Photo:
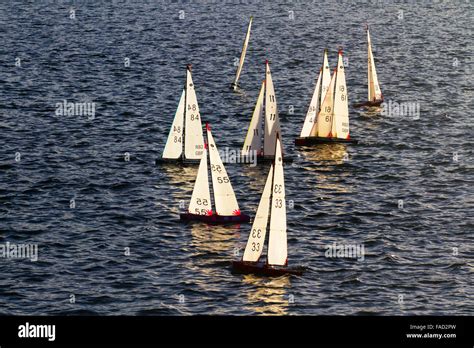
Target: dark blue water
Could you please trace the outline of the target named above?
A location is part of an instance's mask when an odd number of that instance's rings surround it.
[[[396,314],[473,314],[474,308],[472,118],[472,3],[467,1],[412,2],[368,1],[291,2],[227,1],[223,4],[204,1],[179,2],[163,1],[127,2],[1,1],[0,6],[0,143],[0,243],[33,243],[39,245],[38,261],[0,258],[0,314],[174,314]],[[181,224],[178,219],[179,203],[188,204],[197,168],[156,167],[153,161],[161,154],[184,83],[185,64],[193,63],[193,76],[203,119],[211,122],[218,148],[241,148],[263,75],[265,58],[270,60],[280,113],[285,151],[297,159],[285,167],[286,195],[295,205],[288,211],[289,263],[309,266],[304,277],[263,278],[232,275],[228,269],[236,249],[242,253],[250,225],[219,227]],[[420,118],[393,115],[383,116],[350,108],[351,136],[361,139],[359,145],[322,146],[305,150],[293,147],[293,139],[299,135],[325,47],[329,49],[330,66],[334,67],[338,45],[342,45],[347,59],[346,76],[350,103],[366,99],[366,22],[370,23],[379,79],[386,101],[419,103]],[[254,214],[269,167],[226,166],[242,210]],[[248,53],[241,79],[242,90],[239,94],[228,90],[250,15],[254,21]],[[325,246],[334,242],[364,244],[365,261],[325,258]],[[96,117],[55,115],[56,103],[64,101],[96,103]],[[74,7],[76,19],[70,19],[70,8]]]

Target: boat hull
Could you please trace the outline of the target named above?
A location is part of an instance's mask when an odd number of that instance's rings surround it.
[[[200,159],[184,159],[181,157],[176,159],[158,158],[155,161],[155,165],[180,165],[184,166],[191,165],[195,165],[200,163]]]
[[[358,140],[350,138],[351,139],[334,138],[312,137],[299,137],[295,139],[295,145],[300,146],[306,146],[318,144],[335,143],[348,143],[357,144]]]
[[[276,266],[271,266],[265,263],[261,262],[232,261],[232,272],[238,274],[253,274],[267,276],[276,277],[288,274],[291,275],[302,275],[305,271],[304,267],[298,267]]]
[[[217,214],[209,215],[202,215],[187,213],[180,213],[180,221],[199,221],[214,224],[240,223],[245,223],[250,221],[250,216],[243,214],[230,216],[216,215]]]
[[[352,106],[357,107],[378,107],[382,104],[384,100],[383,99],[379,99],[381,100],[369,101],[362,103],[355,104]]]

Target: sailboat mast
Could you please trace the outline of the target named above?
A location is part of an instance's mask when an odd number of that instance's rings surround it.
[[[182,139],[182,151],[183,149],[182,155],[184,160],[186,158],[185,151],[185,144],[186,134],[185,136],[186,128],[186,124],[187,104],[187,87],[189,82],[188,79],[188,69],[190,72],[192,68],[192,64],[187,64],[186,69],[186,74],[184,90],[185,91],[184,102],[183,126]]]

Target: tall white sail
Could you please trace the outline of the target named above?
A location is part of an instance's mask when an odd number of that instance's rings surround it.
[[[215,208],[218,215],[228,216],[235,215],[240,215],[240,212],[236,197],[225,168],[222,162],[209,126],[207,126],[208,147],[210,159],[211,173],[213,188]]]
[[[276,99],[275,92],[269,65],[268,61],[266,61],[266,69],[265,92],[265,111],[264,152],[264,156],[275,156],[275,144],[278,133],[281,137],[281,132]]]
[[[287,233],[286,212],[285,191],[283,167],[283,162],[280,139],[277,137],[275,156],[274,175],[273,179],[270,220],[268,252],[268,265],[280,265],[282,266],[287,264]]]
[[[273,171],[273,164],[270,168],[264,188],[252,227],[246,246],[243,257],[243,261],[249,261],[256,262],[261,256],[265,240],[270,208],[270,201],[272,189]]]
[[[260,153],[262,149],[262,143],[263,121],[263,109],[264,105],[263,103],[265,88],[265,81],[263,81],[257,101],[255,107],[242,150],[242,156],[248,156],[251,151],[257,151],[257,153]]]
[[[326,137],[331,137],[332,124],[334,97],[334,87],[335,83],[336,71],[332,75],[331,81],[318,115],[317,122],[313,128],[311,132],[311,136]]]
[[[184,121],[185,99],[185,91],[184,88],[175,114],[174,120],[169,133],[165,147],[163,153],[162,158],[175,159],[179,158],[183,151],[183,135]]]
[[[342,54],[342,50],[339,50],[338,57],[338,62],[335,85],[334,104],[333,124],[332,131],[332,136],[343,139],[347,139],[349,136],[349,121],[348,98],[347,88],[346,84],[345,75],[345,69]]]
[[[367,30],[368,52],[368,100],[373,101],[382,99],[382,94],[378,80],[377,74],[376,72],[374,59],[371,46],[371,42],[369,29],[367,25]]]
[[[322,68],[320,71],[319,76],[316,85],[305,119],[302,130],[301,129],[300,137],[309,137],[311,130],[316,122],[317,116],[318,111],[319,113],[320,99],[320,94],[322,74]]]
[[[327,49],[324,49],[324,54],[322,70],[321,92],[320,106],[323,102],[327,91],[329,88],[330,83],[331,79],[330,67],[329,66],[327,53]]]
[[[204,150],[204,145],[200,112],[190,69],[189,65],[187,69],[186,88],[185,125],[185,159],[199,159],[202,157]]]
[[[191,200],[188,211],[193,214],[204,215],[212,215],[212,207],[210,195],[208,176],[207,151],[204,149],[201,159],[192,195]]]
[[[253,17],[250,17],[250,19],[248,27],[247,32],[243,45],[240,59],[239,64],[233,84],[234,88],[234,91],[237,87],[238,82],[242,70],[245,58],[248,45],[250,36],[251,27],[253,19]]]

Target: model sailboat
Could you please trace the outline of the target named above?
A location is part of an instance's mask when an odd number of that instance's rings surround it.
[[[251,25],[252,25],[253,17],[250,17],[250,19],[245,39],[243,45],[239,62],[235,78],[231,85],[231,88],[235,90],[238,88],[238,82],[243,66],[249,41],[250,37]]]
[[[309,136],[303,136],[295,139],[295,145],[308,145],[320,143],[330,143],[337,142],[356,143],[357,141],[350,138],[349,127],[349,116],[347,90],[342,53],[340,48],[338,56],[338,64],[333,74],[327,91],[322,101],[320,109],[316,119],[311,129]]]
[[[199,162],[203,154],[204,144],[202,130],[201,118],[195,90],[192,78],[191,69],[191,65],[187,65],[186,79],[186,83],[181,96],[162,156],[157,162],[179,161],[184,162]]]
[[[372,51],[369,29],[368,24],[366,27],[367,34],[368,50],[368,101],[364,103],[356,104],[355,107],[369,106],[367,107],[376,106],[380,106],[384,99],[381,91],[376,71],[374,59]]]
[[[300,137],[306,137],[310,136],[311,131],[317,121],[317,117],[318,115],[326,93],[329,87],[331,78],[330,70],[328,62],[327,53],[327,49],[325,49],[324,52],[323,64],[320,70],[316,85],[306,116],[300,135]]]
[[[279,276],[285,274],[295,274],[300,275],[304,272],[302,267],[292,268],[288,267],[287,244],[287,230],[286,211],[285,190],[281,142],[277,135],[275,150],[275,160],[270,169],[257,211],[246,246],[242,260],[232,262],[233,273],[250,273],[274,276]],[[267,233],[267,228],[269,224],[268,243],[266,262],[259,262],[261,256]]]
[[[275,157],[275,148],[277,135],[281,136],[281,131],[274,86],[268,60],[265,62],[266,68],[266,78],[262,83],[252,117],[244,143],[241,153],[243,157],[250,158],[250,152],[253,151],[257,153],[257,160],[264,161],[273,160]]]
[[[211,132],[209,125],[206,125],[208,143],[202,155],[189,207],[187,213],[180,214],[180,220],[195,220],[214,223],[249,222],[249,216],[241,213],[228,175],[221,159]],[[210,169],[212,181],[212,185],[215,208],[215,212],[213,212],[208,175],[209,168],[208,163],[208,153],[209,155]]]

